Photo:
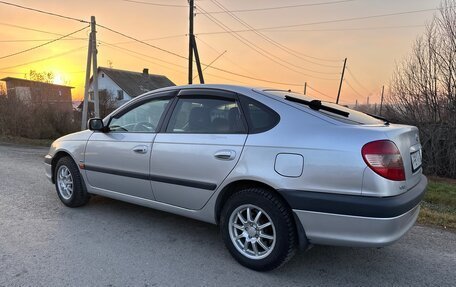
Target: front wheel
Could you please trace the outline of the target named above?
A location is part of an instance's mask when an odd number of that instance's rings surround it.
[[[260,188],[248,188],[235,193],[227,200],[222,211],[220,222],[221,233],[224,240],[225,244],[232,255],[239,263],[249,268],[260,271],[268,271],[279,267],[288,261],[295,253],[297,242],[297,236],[293,218],[290,210],[283,200],[275,194],[267,190]]]
[[[89,201],[90,197],[86,190],[80,173],[78,168],[74,162],[71,157],[63,157],[56,163],[55,174],[55,184],[58,195],[60,199],[66,206],[73,207],[77,207],[85,205]]]

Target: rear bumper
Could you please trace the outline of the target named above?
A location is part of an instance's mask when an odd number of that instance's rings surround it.
[[[388,197],[376,197],[345,195],[298,191],[278,190],[288,202],[297,216],[305,231],[307,237],[311,243],[318,244],[352,246],[381,247],[392,243],[402,237],[414,224],[419,214],[419,205],[425,193],[427,185],[427,178],[423,175],[420,182],[410,190],[400,195]]]

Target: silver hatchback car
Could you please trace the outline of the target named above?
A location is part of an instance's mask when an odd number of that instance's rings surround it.
[[[54,142],[45,158],[46,175],[54,183],[61,201],[69,207],[81,206],[87,203],[92,193],[169,212],[219,225],[222,237],[231,255],[243,265],[256,270],[270,270],[280,266],[290,259],[298,248],[305,249],[312,244],[377,247],[384,246],[397,240],[409,230],[417,219],[420,202],[426,190],[427,180],[421,170],[421,149],[417,127],[392,124],[383,119],[346,108],[342,106],[309,98],[292,92],[225,85],[194,85],[171,87],[153,91],[133,99],[103,119],[89,119],[89,129],[59,138]]]

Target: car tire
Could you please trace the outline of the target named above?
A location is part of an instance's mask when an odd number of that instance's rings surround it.
[[[293,257],[296,251],[297,243],[298,239],[293,217],[292,212],[283,199],[271,191],[261,188],[247,188],[233,194],[225,203],[221,213],[220,222],[221,235],[227,248],[233,257],[241,264],[251,269],[259,271],[268,271],[280,267]]]
[[[72,158],[68,157],[63,157],[58,160],[56,165],[54,177],[55,179],[55,185],[57,193],[62,203],[69,207],[79,207],[84,205],[88,202],[90,198],[90,194],[86,190],[84,183],[78,168]]]

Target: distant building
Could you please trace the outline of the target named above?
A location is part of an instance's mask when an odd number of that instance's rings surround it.
[[[137,96],[149,91],[170,86],[175,86],[175,84],[165,76],[161,75],[149,74],[149,70],[145,68],[142,73],[103,67],[98,67],[97,73],[98,81],[98,89],[100,93],[108,95],[114,101],[116,106],[118,106]],[[89,100],[93,102],[93,79],[91,77],[89,89]]]
[[[71,112],[73,108],[72,105],[72,98],[71,91],[74,87],[41,82],[11,77],[7,77],[0,80],[6,82],[6,92],[8,97],[15,97],[24,103],[32,105],[41,105],[46,104],[53,105],[57,109],[64,112]]]

